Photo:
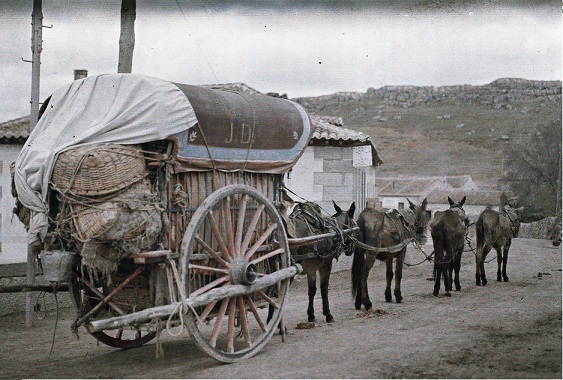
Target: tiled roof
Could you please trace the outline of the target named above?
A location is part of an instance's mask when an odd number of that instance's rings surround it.
[[[378,193],[383,196],[426,196],[435,190],[442,190],[446,192],[451,191],[462,191],[469,192],[478,190],[478,187],[474,184],[470,175],[463,175],[461,176],[436,176],[414,177],[375,177],[375,184],[378,189]],[[447,200],[447,195],[445,199]]]
[[[313,115],[311,118],[313,123],[314,131],[312,138],[317,139],[357,142],[364,143],[358,145],[366,145],[372,142],[369,136],[361,132],[350,129],[343,126],[342,119],[338,117],[330,117]]]
[[[496,206],[499,204],[500,200],[501,191],[475,191],[453,190],[448,190],[436,189],[426,196],[429,204],[448,204],[448,196],[455,201],[460,201],[466,195],[466,205],[475,205]]]
[[[342,117],[310,115],[314,130],[311,140],[310,145],[331,145],[335,144],[339,146],[371,146],[372,150],[372,163],[374,167],[383,163],[379,157],[374,145],[369,136],[363,133],[343,126]]]
[[[29,116],[26,116],[0,123],[0,143],[23,143],[29,136]]]
[[[379,190],[379,195],[410,196],[419,196],[423,195],[432,189],[432,188],[437,186],[439,179],[433,178],[376,178],[375,181],[376,186]]]

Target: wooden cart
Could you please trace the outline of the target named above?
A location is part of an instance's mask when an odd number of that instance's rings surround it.
[[[178,84],[198,116],[196,125],[157,141],[146,141],[136,145],[136,151],[146,163],[146,175],[141,176],[157,199],[150,206],[159,212],[162,224],[157,241],[150,250],[143,250],[119,259],[118,268],[109,275],[84,266],[84,255],[77,255],[68,288],[78,313],[73,328],[85,327],[100,342],[116,348],[131,348],[143,345],[165,329],[172,333],[180,333],[185,325],[197,347],[221,362],[232,362],[255,355],[269,340],[278,328],[284,333],[282,313],[290,279],[301,271],[300,265],[291,263],[290,247],[309,243],[336,236],[327,234],[305,239],[288,239],[284,222],[283,197],[283,175],[293,166],[308,144],[312,131],[309,117],[299,105],[284,99],[222,91]],[[59,249],[80,252],[86,239],[68,231],[76,227],[77,210],[84,205],[84,197],[74,198],[52,179],[52,200],[50,236],[44,250]],[[138,179],[126,169],[117,169],[123,176]],[[98,199],[92,212],[105,212]],[[113,255],[112,245],[106,243],[104,255]],[[82,168],[74,168],[73,179]],[[140,223],[138,233],[145,227]]]

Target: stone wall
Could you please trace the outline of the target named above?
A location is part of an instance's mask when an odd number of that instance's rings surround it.
[[[385,86],[377,89],[369,88],[366,93],[352,92],[341,92],[330,95],[315,97],[307,97],[294,99],[308,110],[315,113],[321,113],[323,109],[354,100],[361,100],[365,98],[380,98],[387,106],[396,106],[407,108],[426,103],[461,105],[486,105],[495,108],[513,109],[521,104],[539,100],[547,102],[561,101],[562,87],[562,81],[540,81],[512,78],[502,78],[483,86],[463,85],[435,87],[431,86],[420,87],[416,86]],[[526,112],[526,108],[522,108],[522,112]]]

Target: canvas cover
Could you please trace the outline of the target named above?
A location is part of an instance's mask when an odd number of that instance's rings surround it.
[[[297,103],[261,95],[251,96],[178,84],[146,76],[131,74],[104,74],[75,81],[59,89],[53,93],[43,115],[30,135],[16,161],[14,178],[19,200],[32,212],[28,240],[43,238],[47,230],[49,180],[58,154],[68,149],[83,145],[111,143],[122,144],[137,144],[169,138],[177,141],[179,167],[183,170],[239,170],[281,173],[292,167],[307,146],[311,134],[310,121],[305,111]],[[228,136],[233,136],[236,144],[228,144]]]

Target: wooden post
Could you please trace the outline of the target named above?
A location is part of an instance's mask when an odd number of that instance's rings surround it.
[[[119,52],[118,73],[132,73],[132,64],[135,41],[134,25],[136,17],[136,0],[122,0],[121,11],[121,31],[119,43]]]
[[[30,133],[37,123],[38,119],[39,109],[40,83],[40,57],[42,49],[42,22],[43,18],[42,11],[42,0],[33,0],[32,23],[32,42],[31,46],[32,54],[32,73],[31,96],[30,123]],[[36,257],[28,243],[27,256],[26,280],[28,285],[33,286],[35,283]],[[26,326],[31,327],[34,323],[34,307],[35,293],[29,291],[26,295]]]

